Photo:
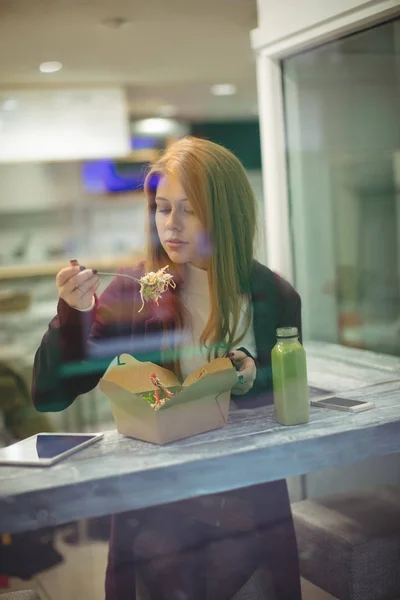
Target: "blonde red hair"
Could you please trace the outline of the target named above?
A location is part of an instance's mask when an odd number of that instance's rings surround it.
[[[239,337],[237,331],[242,303],[242,294],[250,294],[250,283],[253,264],[254,244],[256,225],[256,202],[243,165],[229,150],[211,141],[187,136],[169,146],[158,161],[152,166],[146,178],[145,189],[147,200],[147,218],[148,236],[146,258],[146,270],[156,270],[171,262],[159,241],[155,220],[156,205],[155,200],[157,184],[160,177],[167,176],[178,178],[196,215],[209,236],[211,248],[208,270],[211,309],[208,321],[201,337],[201,342],[213,349],[216,355],[221,345],[229,349],[238,343],[244,334]],[[182,325],[182,315],[176,315],[177,326]],[[249,311],[247,325],[251,324]]]

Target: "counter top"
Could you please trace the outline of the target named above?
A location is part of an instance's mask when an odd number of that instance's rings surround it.
[[[18,264],[3,266],[0,267],[0,281],[26,278],[33,277],[54,276],[69,263],[64,259],[32,264]],[[103,257],[97,258],[93,257],[81,260],[80,263],[100,270],[111,270],[126,266],[133,265],[143,259],[143,254],[134,254],[132,255],[126,255],[118,257]]]
[[[336,465],[346,464],[400,451],[400,359],[321,343],[308,343],[307,348],[310,386],[321,388],[332,394],[372,401],[377,405],[374,410],[354,414],[312,407],[310,423],[295,427],[284,427],[276,423],[272,406],[249,410],[232,411],[227,427],[161,447],[124,437],[115,431],[106,432],[103,440],[49,468],[0,467],[0,531],[15,532],[195,497],[289,477]]]

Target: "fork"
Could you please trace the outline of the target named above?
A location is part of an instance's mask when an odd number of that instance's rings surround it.
[[[140,283],[140,280],[130,275],[122,273],[115,273],[109,272],[99,271],[96,269],[92,269],[94,275],[118,277],[124,277],[132,280],[136,282]]]
[[[124,277],[132,280],[136,282],[141,283],[140,280],[130,275],[122,273],[107,272],[96,270],[98,269],[91,269],[94,275],[115,277]],[[81,265],[79,270],[83,271],[86,270],[86,266]]]

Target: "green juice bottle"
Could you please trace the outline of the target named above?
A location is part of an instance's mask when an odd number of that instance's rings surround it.
[[[277,421],[284,425],[297,425],[309,422],[309,403],[306,360],[306,353],[299,341],[298,329],[294,327],[277,328],[277,343],[272,351],[272,367],[275,413]]]

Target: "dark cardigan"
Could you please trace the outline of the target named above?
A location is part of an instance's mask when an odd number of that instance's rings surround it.
[[[112,359],[118,354],[130,353],[140,360],[148,360],[166,366],[161,357],[160,343],[163,326],[173,320],[174,294],[170,291],[165,294],[158,307],[154,304],[146,306],[142,312],[138,313],[141,303],[137,284],[129,279],[116,277],[105,290],[91,313],[79,312],[69,307],[63,300],[59,301],[57,315],[52,321],[35,356],[32,399],[38,411],[59,411],[68,407],[78,395],[88,392],[95,387]],[[262,404],[272,404],[271,351],[276,342],[276,328],[284,326],[296,326],[301,334],[301,306],[300,297],[290,284],[261,264],[254,261],[251,288],[254,333],[257,351],[257,377],[252,390],[244,396],[235,396],[235,403],[240,407],[249,408]],[[121,269],[120,272],[139,278],[143,273],[143,263],[136,267]]]
[[[199,575],[199,565],[202,560],[214,590],[206,597],[218,600],[230,599],[260,564],[268,564],[277,600],[301,600],[301,595],[296,543],[286,483],[279,481],[157,508],[114,516],[106,581],[106,600],[132,600],[135,596],[135,565],[141,568],[142,575],[150,589],[152,598],[162,600],[164,591],[180,581],[194,580],[187,597],[196,598],[194,589],[204,584],[205,579],[194,581]],[[77,396],[94,388],[110,362],[117,354],[130,353],[140,360],[148,360],[171,368],[171,364],[163,363],[160,346],[165,326],[172,328],[175,295],[172,291],[166,293],[158,307],[153,303],[138,313],[141,303],[137,284],[129,279],[116,277],[105,290],[92,312],[80,312],[70,308],[63,300],[59,300],[57,316],[52,320],[35,357],[33,381],[33,403],[39,411],[59,411],[69,406]],[[241,409],[272,403],[271,351],[276,341],[276,328],[283,326],[297,326],[301,335],[301,299],[291,285],[255,260],[251,283],[254,332],[257,351],[257,378],[251,391],[244,396],[234,396],[234,402]],[[174,549],[181,544],[181,554],[167,551],[170,568],[160,573],[159,547],[168,548],[170,543]],[[199,549],[218,547],[218,562],[207,562]],[[144,265],[120,270],[138,279],[143,273]],[[231,570],[221,582],[220,576],[226,566],[232,564]],[[239,555],[236,564],[231,559],[235,552]],[[196,593],[205,598],[205,591]],[[153,550],[158,559],[151,558]]]

